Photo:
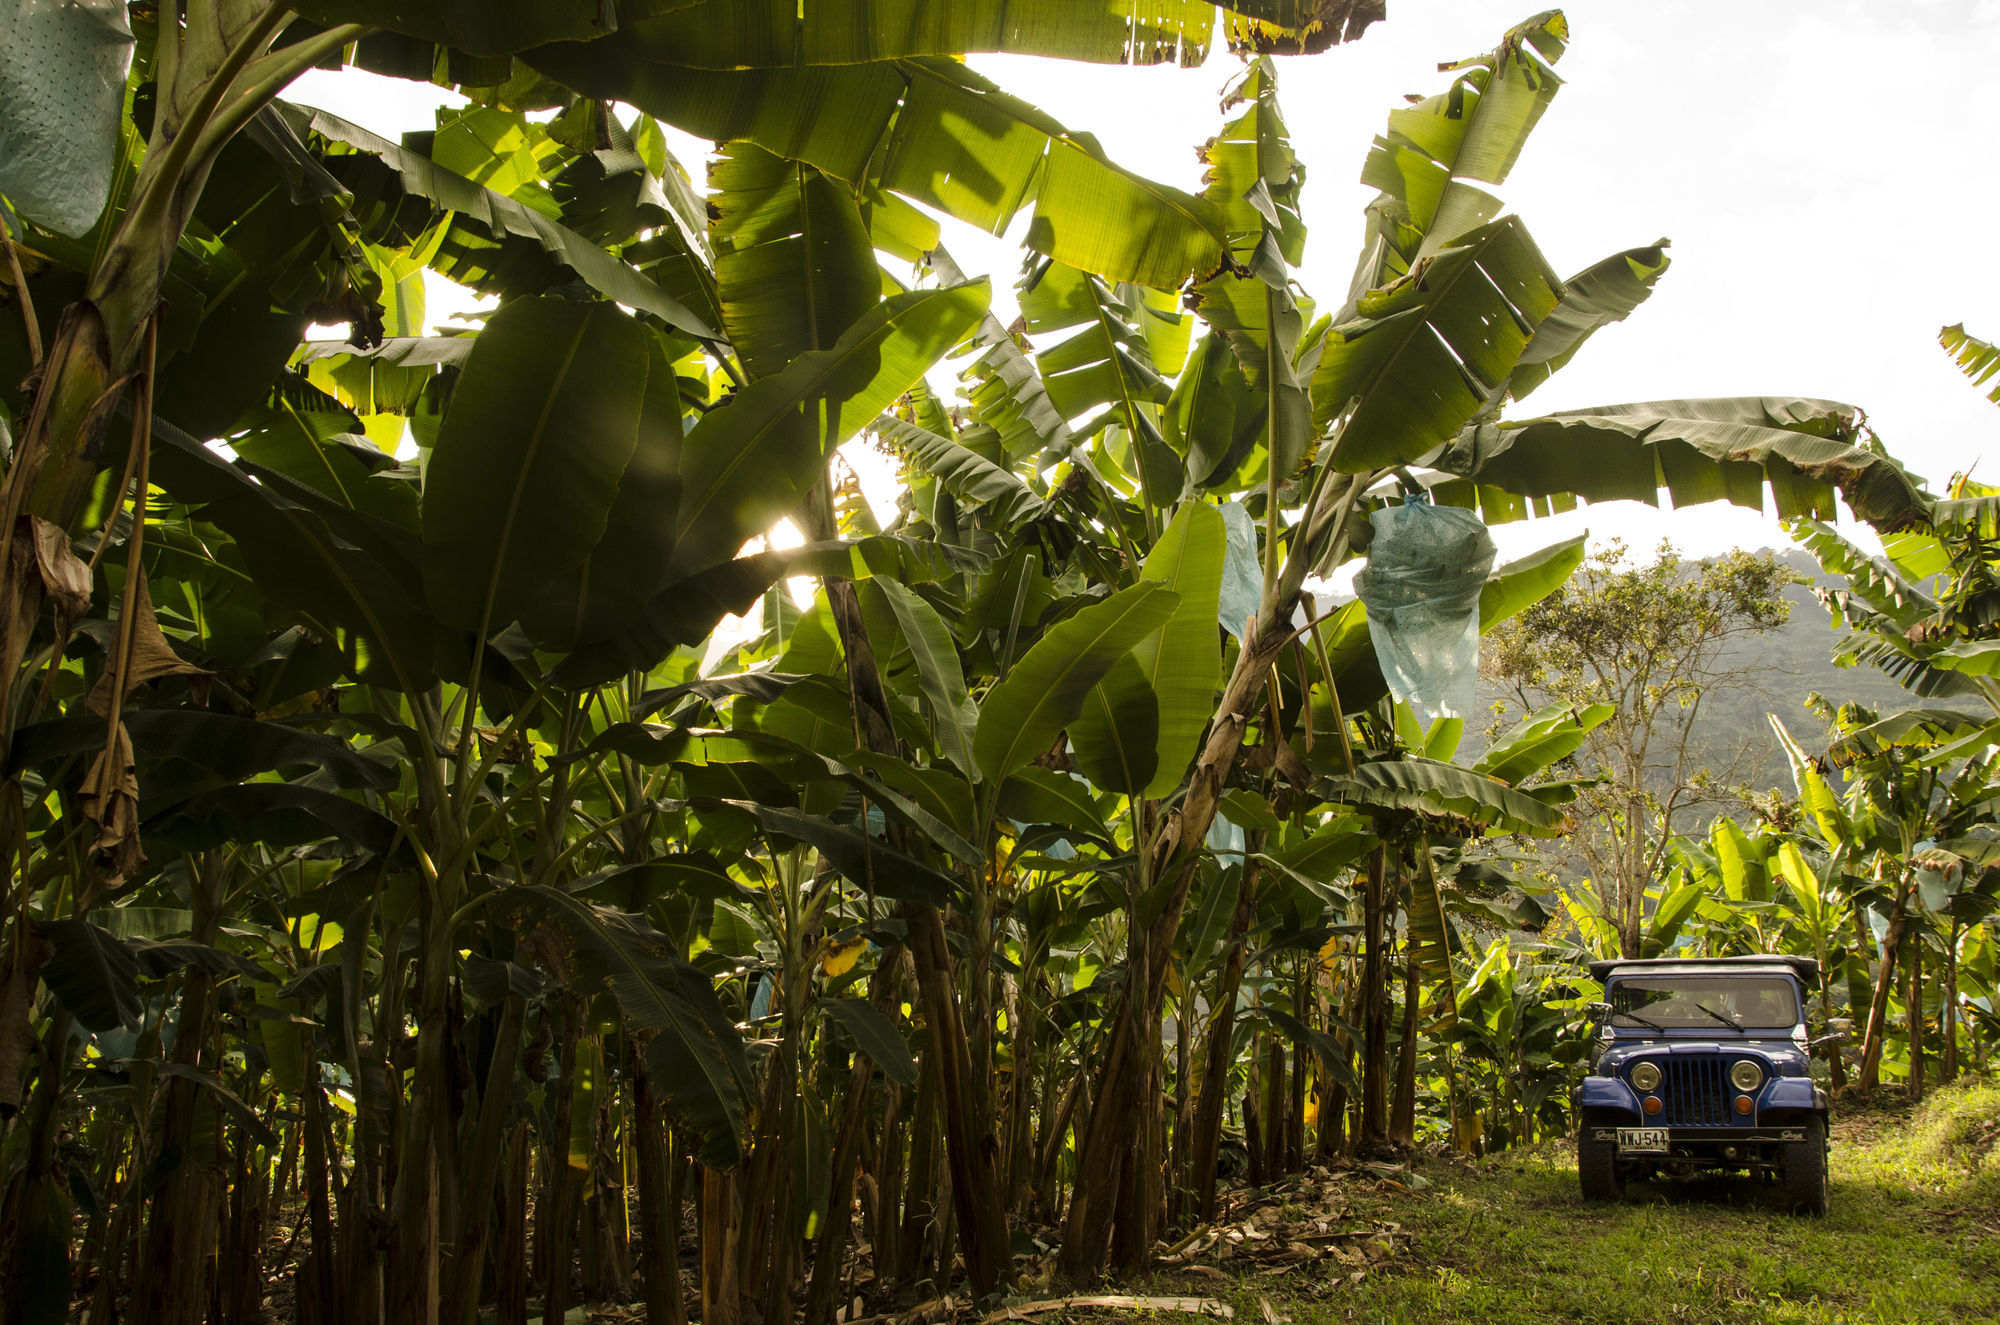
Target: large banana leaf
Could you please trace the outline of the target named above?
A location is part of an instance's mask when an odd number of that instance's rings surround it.
[[[1971,678],[1977,667],[1980,644],[1950,645],[1922,627],[1939,619],[1940,605],[1903,575],[1902,569],[1865,554],[1824,522],[1802,519],[1789,522],[1787,531],[1809,551],[1828,575],[1842,576],[1846,585],[1840,589],[1815,588],[1814,592],[1832,612],[1834,624],[1850,626],[1850,633],[1836,646],[1835,659],[1843,665],[1862,663],[1874,666],[1917,696],[1931,699],[1976,694],[1980,688]],[[1968,498],[1933,503],[1933,518],[1938,527],[1965,530],[1986,518],[1977,508],[1989,499]],[[1885,545],[1899,538],[1935,542],[1922,533],[1885,538]]]
[[[442,212],[447,231],[430,261],[443,274],[482,293],[516,295],[562,282],[564,268],[612,300],[655,316],[700,338],[713,338],[717,333],[710,320],[692,310],[713,304],[712,283],[701,260],[670,268],[683,278],[675,290],[662,285],[633,264],[605,250],[537,208],[480,185],[416,151],[384,139],[327,112],[278,102],[274,107],[292,133],[327,146],[324,163],[351,197],[364,237],[402,244],[414,242]],[[680,239],[670,226],[659,231],[652,242]]]
[[[487,635],[521,619],[539,645],[561,650],[607,638],[630,623],[657,588],[676,537],[673,515],[679,498],[680,406],[674,372],[653,333],[613,305],[532,298],[507,304],[490,319],[463,368],[426,471],[423,511],[427,592],[440,621]]]
[[[1481,590],[1479,628],[1482,634],[1545,598],[1566,582],[1585,556],[1589,535],[1587,531],[1495,568]]]
[[[1579,708],[1557,703],[1532,713],[1496,740],[1474,765],[1474,770],[1516,785],[1575,752],[1590,732],[1608,720],[1617,711],[1612,704],[1597,704]]]
[[[902,450],[912,463],[933,478],[967,506],[980,509],[1001,528],[1011,525],[1041,509],[1045,501],[1013,471],[992,462],[971,448],[908,421],[885,415],[873,425],[876,435]]]
[[[1136,797],[1154,780],[1159,764],[1160,701],[1146,675],[1131,653],[1120,656],[1101,681],[1091,688],[1076,719],[1068,727],[1077,765],[1098,789]]]
[[[982,700],[974,750],[984,776],[998,783],[1049,749],[1058,735],[1077,718],[1090,691],[1142,639],[1159,629],[1173,614],[1179,596],[1158,581],[1145,580],[1107,599],[1082,609],[1047,632]]]
[[[907,1087],[915,1085],[918,1078],[918,1069],[905,1041],[888,1016],[863,999],[831,997],[821,997],[816,1004],[837,1022],[855,1044],[889,1079]]]
[[[1142,569],[1142,581],[1160,583],[1179,596],[1178,606],[1158,634],[1145,637],[1133,647],[1133,656],[1156,700],[1158,719],[1155,772],[1149,783],[1142,784],[1144,794],[1158,799],[1179,785],[1213,710],[1222,661],[1217,611],[1227,547],[1227,530],[1221,514],[1213,506],[1194,501],[1184,506],[1149,553]]]
[[[1206,0],[1165,0],[1140,7],[1118,0],[870,0],[858,3],[800,5],[794,0],[706,0],[626,25],[615,39],[646,59],[708,69],[789,68],[799,65],[848,65],[912,56],[950,56],[972,52],[998,52],[1108,63],[1152,64],[1173,59],[1190,66],[1202,63],[1215,23],[1215,8]]]
[[[1445,67],[1464,71],[1448,90],[1390,113],[1385,135],[1378,137],[1363,168],[1362,181],[1383,191],[1369,209],[1371,237],[1355,276],[1343,322],[1368,293],[1410,274],[1422,259],[1438,253],[1499,214],[1500,200],[1465,180],[1502,184],[1562,82],[1545,63],[1560,60],[1569,32],[1561,11],[1546,11],[1511,29],[1492,53]]]
[[[931,729],[936,733],[939,752],[976,781],[979,771],[971,749],[977,722],[977,706],[970,701],[957,649],[949,630],[937,611],[903,584],[889,577],[869,577],[862,585],[863,596],[877,599],[892,615],[911,652],[923,693],[931,709]]]
[[[1037,360],[1050,400],[1062,418],[1076,419],[1101,406],[1110,406],[1110,415],[1133,436],[1157,440],[1159,432],[1146,406],[1164,403],[1171,391],[1154,364],[1140,320],[1146,311],[1123,299],[1092,275],[1062,263],[1037,264],[1022,285],[1019,298],[1026,332],[1039,336],[1080,326],[1075,334],[1039,354]]]
[[[702,69],[659,59],[623,39],[547,46],[527,57],[536,68],[587,96],[624,102],[710,141],[748,140],[778,156],[804,161],[853,184],[868,181],[879,147],[885,150],[878,184],[998,234],[1032,200],[1035,212],[1026,238],[1030,246],[1060,262],[1116,280],[1173,290],[1195,272],[1213,270],[1221,249],[1220,222],[1208,202],[1131,174],[1109,162],[1100,148],[953,60],[924,58],[791,68]]]
[[[943,907],[960,891],[958,881],[950,875],[902,853],[853,826],[779,806],[730,799],[729,804],[752,815],[765,832],[810,845],[855,885],[885,897]]]
[[[1302,260],[1305,232],[1298,201],[1302,176],[1276,101],[1274,62],[1258,59],[1224,94],[1223,108],[1248,107],[1202,150],[1208,168],[1204,195],[1223,215],[1232,263],[1195,286],[1194,307],[1234,350],[1250,389],[1263,395],[1275,467],[1281,476],[1290,476],[1303,456],[1312,426],[1311,403],[1302,374],[1312,370],[1296,361],[1305,318],[1291,292],[1290,268]]]
[[[422,546],[415,531],[355,509],[283,474],[240,461],[232,463],[162,418],[154,417],[151,469],[154,482],[180,501],[197,508],[200,518],[226,531],[239,547],[245,568],[260,589],[277,602],[305,614],[340,649],[351,675],[374,683],[421,690],[432,682],[438,625],[423,595]]]
[[[873,307],[828,349],[800,354],[779,373],[750,384],[726,405],[710,411],[686,436],[682,464],[681,540],[672,564],[675,572],[684,575],[716,565],[789,512],[820,473],[828,454],[869,424],[967,334],[987,309],[991,291],[984,281],[896,296]]]
[[[970,339],[982,351],[964,371],[970,410],[977,423],[997,433],[1002,457],[1011,463],[1046,453],[1058,457],[1070,455],[1074,442],[1065,419],[1050,398],[1038,369],[1011,332],[989,312]],[[930,263],[943,282],[955,284],[966,279],[949,253],[939,247],[930,252]]]
[[[1332,451],[1330,463],[1349,471],[1411,463],[1453,436],[1503,391],[1534,331],[1560,304],[1562,284],[1517,218],[1508,217],[1467,232],[1453,245],[1428,256],[1411,273],[1367,294],[1329,331],[1311,387],[1315,427],[1324,428],[1337,416],[1347,415]]]
[[[1665,252],[1669,242],[1663,239],[1652,245],[1616,253],[1564,281],[1559,305],[1539,324],[1503,388],[1508,399],[1520,400],[1573,358],[1584,342],[1599,329],[1622,320],[1649,297],[1656,282],[1670,264]]]
[[[1448,1029],[1456,1022],[1456,996],[1453,990],[1451,956],[1453,931],[1448,919],[1428,841],[1419,841],[1416,868],[1410,878],[1407,917],[1410,938],[1414,944],[1414,958],[1429,981],[1442,983],[1442,991],[1434,1004],[1428,1030],[1434,1033]]]
[[[138,987],[138,964],[129,946],[83,918],[40,922],[36,931],[53,947],[51,958],[40,970],[41,978],[65,1009],[85,1028],[97,1032],[138,1027],[147,1007]]]
[[[278,720],[254,720],[201,709],[154,708],[129,710],[121,719],[143,764],[184,781],[189,773],[232,782],[279,770],[315,771],[339,788],[385,790],[397,786],[398,772],[395,766],[357,750],[339,737],[300,729]],[[41,765],[71,755],[93,752],[103,746],[105,722],[96,714],[80,714],[26,726],[16,733],[9,758],[14,768]],[[152,774],[142,774],[142,787],[152,783]]]
[[[1853,840],[1853,826],[1846,810],[1815,762],[1805,754],[1776,714],[1770,714],[1769,721],[1791,768],[1800,800],[1828,847],[1836,851]]]
[[[503,56],[551,41],[595,39],[617,28],[619,11],[630,8],[630,0],[615,7],[600,0],[422,0],[299,0],[290,7],[320,25],[355,23],[388,29],[462,50],[474,56]],[[659,0],[639,0],[641,9],[657,6]]]
[[[711,237],[724,328],[746,371],[754,378],[772,375],[802,353],[830,348],[882,295],[882,279],[854,192],[809,165],[780,158],[749,142],[728,144],[710,166]]]
[[[2000,348],[1968,334],[1961,323],[1941,328],[1939,335],[1940,344],[1974,385],[1982,387],[2000,371]],[[1987,394],[1988,399],[2000,405],[2000,384],[1996,384]]]
[[[1888,455],[1855,442],[1857,415],[1851,407],[1820,400],[1756,397],[1631,403],[1466,429],[1426,462],[1461,479],[1432,488],[1435,501],[1482,510],[1490,522],[1520,517],[1518,498],[1550,499],[1550,504],[1627,499],[1656,504],[1662,487],[1677,507],[1721,499],[1761,510],[1767,485],[1780,515],[1832,519],[1836,494],[1862,519],[1888,533],[1924,520],[1930,503],[1914,479]],[[1496,502],[1487,495],[1489,488],[1509,497]]]

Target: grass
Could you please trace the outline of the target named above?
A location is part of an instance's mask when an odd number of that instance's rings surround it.
[[[1361,1198],[1355,1211],[1401,1222],[1410,1245],[1352,1285],[1339,1277],[1351,1267],[1247,1279],[1226,1292],[1241,1325],[1288,1317],[1296,1325],[1575,1322],[1579,1325],[1725,1325],[1770,1322],[1828,1325],[2000,1321],[2000,1083],[1985,1080],[1937,1092],[1915,1113],[1889,1105],[1838,1111],[1832,1153],[1832,1214],[1824,1219],[1797,1218],[1778,1209],[1774,1190],[1740,1178],[1641,1183],[1623,1206],[1586,1206],[1577,1195],[1572,1150],[1558,1142],[1473,1163],[1434,1161],[1419,1167],[1429,1186],[1407,1193],[1388,1188]],[[1141,1291],[1215,1294],[1221,1285],[1191,1276],[1164,1275]]]

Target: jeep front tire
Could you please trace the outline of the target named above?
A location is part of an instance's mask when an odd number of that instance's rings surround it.
[[[1828,1190],[1827,1135],[1824,1119],[1814,1117],[1805,1121],[1805,1140],[1786,1144],[1782,1158],[1782,1187],[1787,1205],[1793,1212],[1817,1216],[1827,1215],[1829,1206]]]
[[[1590,1134],[1598,1129],[1587,1123],[1579,1132],[1577,1143],[1578,1170],[1581,1193],[1586,1201],[1621,1201],[1625,1194],[1625,1179],[1619,1170],[1615,1142],[1598,1140]]]

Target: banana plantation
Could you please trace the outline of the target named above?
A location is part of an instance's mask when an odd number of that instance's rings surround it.
[[[1882,449],[1854,404],[1784,396],[1654,401],[1538,416],[1529,395],[1667,277],[1664,240],[1558,273],[1499,193],[1542,117],[1614,89],[1560,86],[1565,17],[1539,13],[1442,70],[1329,171],[1376,189],[1350,288],[1307,292],[1297,277],[1309,230],[1280,84],[1382,15],[1368,0],[1161,0],[1157,3],[246,0],[55,5],[0,3],[0,126],[77,122],[103,147],[36,163],[17,135],[0,161],[0,417],[8,555],[0,566],[0,1322],[557,1323],[608,1302],[672,1325],[842,1321],[948,1295],[996,1302],[1037,1245],[1071,1284],[1137,1274],[1216,1215],[1219,1186],[1422,1149],[1488,1153],[1569,1133],[1598,956],[1805,954],[1820,962],[1811,1021],[1853,1019],[1853,1040],[1818,1064],[1834,1088],[1923,1087],[1985,1068],[2000,1040],[1994,909],[2000,890],[2000,491],[1961,479],[1939,497]],[[1581,744],[1609,706],[1550,705],[1482,734],[1436,679],[1583,561],[1582,536],[1503,561],[1488,528],[1616,499],[1771,510],[1831,575],[1829,647],[1904,684],[1912,707],[1879,714],[1827,697],[1824,732],[1784,731],[1796,795],[1675,840],[1635,932],[1536,865],[1538,846],[1573,831]],[[1195,194],[1157,184],[967,66],[968,52],[1191,66],[1216,52],[1232,70]],[[284,95],[302,71],[347,67],[459,91],[431,131],[392,141]],[[457,333],[426,334],[426,272],[489,298]],[[1022,230],[1019,273],[963,271],[953,236]],[[888,520],[861,493],[862,466],[893,465],[903,495]],[[54,35],[82,22],[90,76],[60,76]],[[2000,353],[1954,328],[1945,346],[1980,381]],[[1875,558],[1834,527],[1841,507],[1884,540]]]

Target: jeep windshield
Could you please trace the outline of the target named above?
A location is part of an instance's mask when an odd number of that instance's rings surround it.
[[[1615,979],[1609,992],[1612,1025],[1659,1030],[1697,1028],[1741,1030],[1752,1029],[1791,1029],[1800,1019],[1795,987],[1783,977],[1771,975],[1645,975]]]

